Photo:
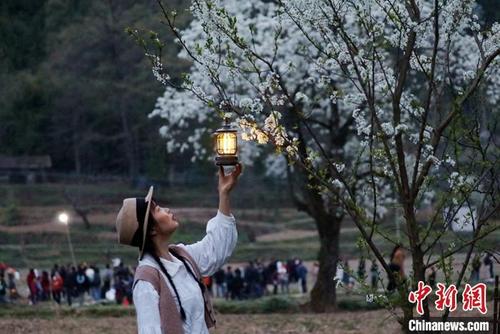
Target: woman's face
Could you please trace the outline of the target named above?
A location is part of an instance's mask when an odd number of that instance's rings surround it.
[[[151,211],[152,215],[156,222],[154,229],[157,233],[163,236],[169,236],[173,234],[177,228],[179,224],[175,216],[170,209],[161,207],[154,202],[151,202]]]
[[[395,263],[401,266],[404,264],[405,259],[406,255],[404,249],[400,248],[398,249],[397,249],[394,255],[394,263]]]

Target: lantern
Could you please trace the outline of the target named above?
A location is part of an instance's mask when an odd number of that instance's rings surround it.
[[[229,118],[225,118],[223,127],[215,131],[215,148],[217,155],[215,159],[216,165],[220,166],[229,165],[235,165],[238,163],[237,150],[238,152],[237,141],[237,130],[232,128],[229,123]]]

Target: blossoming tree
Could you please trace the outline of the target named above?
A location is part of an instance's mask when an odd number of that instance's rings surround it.
[[[172,79],[161,63],[161,50],[165,47],[154,33],[151,40],[158,49],[152,50],[136,31],[131,31],[147,50],[156,76],[167,87],[153,114],[164,117],[166,124],[162,131],[172,150],[186,148],[174,138],[191,122],[210,124],[222,115],[230,112],[242,131],[242,138],[262,144],[269,144],[288,159],[287,175],[300,180],[297,200],[316,220],[321,241],[319,282],[312,291],[312,302],[321,310],[334,301],[333,272],[338,253],[338,235],[343,214],[348,214],[359,230],[363,247],[379,261],[387,276],[395,280],[398,291],[390,298],[380,298],[391,310],[398,306],[401,311],[395,313],[405,328],[414,311],[408,301],[408,292],[416,288],[418,281],[425,281],[426,269],[439,265],[447,280],[459,286],[467,273],[468,264],[480,240],[500,227],[489,218],[498,210],[499,169],[498,116],[500,23],[485,27],[475,13],[477,4],[469,0],[408,0],[404,1],[372,0],[351,1],[317,0],[238,2],[234,0],[204,1],[193,0],[190,9],[194,18],[190,26],[182,31],[175,27],[175,14],[159,2],[166,23],[182,48],[180,56],[192,60],[192,68],[180,81]],[[388,211],[403,216],[404,236],[400,241],[411,253],[412,271],[405,276],[392,272],[375,235],[395,244],[399,242],[383,222]],[[186,139],[198,155],[207,153],[200,142],[208,132],[199,128]],[[472,227],[471,235],[453,234],[451,228],[457,220]],[[452,266],[453,256],[459,252],[465,255],[457,272]],[[429,306],[424,300],[423,317],[429,317]],[[417,218],[422,212],[427,213],[424,222]]]

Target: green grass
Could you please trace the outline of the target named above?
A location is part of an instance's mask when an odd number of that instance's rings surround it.
[[[112,317],[135,316],[135,309],[132,307],[126,307],[114,304],[107,304],[87,306],[76,308],[65,306],[57,307],[54,305],[47,306],[49,305],[41,303],[35,306],[21,305],[11,305],[0,307],[0,317],[30,318],[34,317],[52,319],[57,316],[62,317]]]
[[[353,311],[370,310],[374,310],[383,308],[383,307],[376,303],[367,303],[364,299],[358,298],[348,298],[341,300],[338,303],[338,308],[345,311]]]
[[[216,300],[214,304],[215,309],[221,313],[239,314],[278,313],[293,313],[299,311],[299,301],[295,299],[278,296],[272,296],[268,297],[262,297],[257,299],[249,300],[234,301]]]
[[[69,307],[65,305],[59,307],[51,303],[39,303],[35,306],[21,305],[5,305],[0,308],[0,318],[41,318],[52,319],[56,317],[112,317],[135,316],[135,309],[132,307],[126,307],[112,303],[92,305],[80,307]],[[292,296],[279,296],[267,296],[255,299],[237,301],[231,300],[215,299],[213,304],[218,313],[227,314],[245,314],[300,313],[305,311],[300,306],[308,301],[308,295]],[[348,311],[363,310],[370,310],[380,308],[375,304],[368,304],[358,297],[350,296],[346,296],[338,302],[339,309]]]
[[[71,258],[66,234],[49,232],[31,233],[20,234],[8,233],[0,233],[0,262],[4,262],[19,268],[35,267],[42,268],[49,268],[55,263],[71,263]],[[75,225],[71,227],[71,237],[77,262],[84,261],[88,263],[102,264],[109,262],[110,258],[120,257],[130,264],[135,263],[137,259],[137,252],[134,248],[120,245],[113,240],[95,238],[99,232],[115,232],[108,225],[98,224],[93,224],[90,230],[86,229],[83,225]],[[185,221],[174,235],[172,242],[190,244],[202,239],[205,235],[206,225]],[[245,230],[239,230],[239,242],[244,244],[249,241]]]
[[[67,202],[65,192],[69,193],[72,197],[77,198],[85,205],[97,207],[101,204],[114,204],[121,203],[122,199],[128,197],[134,197],[144,195],[145,189],[137,189],[124,182],[108,182],[99,184],[87,183],[81,184],[71,183],[67,184],[57,183],[29,184],[0,184],[0,208],[13,201],[19,206],[43,206],[60,205]],[[260,208],[269,209],[292,205],[287,190],[280,185],[254,184],[249,180],[241,180],[240,185],[234,192],[233,203],[235,207],[244,208]],[[214,207],[217,203],[216,179],[212,184],[204,184],[197,186],[177,186],[155,185],[155,197],[162,203],[166,205],[206,207]]]
[[[21,219],[20,212],[19,214],[19,209],[16,204],[12,203],[10,203],[4,208],[0,211],[0,223],[4,225],[10,226],[14,226],[19,224]]]

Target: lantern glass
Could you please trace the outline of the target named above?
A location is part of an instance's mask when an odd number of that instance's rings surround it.
[[[219,132],[221,133],[217,133],[216,146],[216,150],[218,155],[236,155],[237,151],[237,136],[235,132]]]

